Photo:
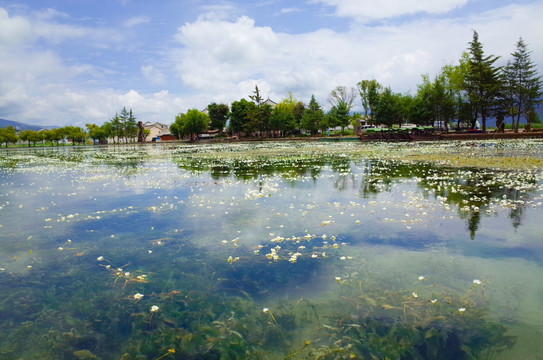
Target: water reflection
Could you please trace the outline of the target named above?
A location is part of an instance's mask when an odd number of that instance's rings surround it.
[[[422,162],[410,162],[395,160],[367,160],[360,162],[343,156],[331,158],[321,157],[317,159],[285,159],[237,160],[227,163],[214,160],[176,159],[177,165],[182,169],[195,173],[209,172],[212,178],[218,180],[233,177],[240,180],[261,179],[263,175],[270,176],[277,175],[297,181],[301,179],[309,178],[316,182],[324,168],[334,174],[334,188],[340,191],[359,188],[359,194],[363,199],[385,192],[390,192],[393,185],[403,181],[415,181],[425,195],[432,196],[450,207],[455,206],[459,217],[465,220],[472,239],[474,239],[481,220],[481,216],[494,216],[496,205],[506,200],[512,225],[516,228],[521,224],[523,209],[530,202],[531,194],[537,187],[537,173],[533,171],[491,171],[486,169],[437,167],[431,164]]]
[[[542,185],[540,170],[506,171],[438,165],[429,161],[407,161],[372,150],[370,156],[357,146],[287,144],[244,146],[236,144],[230,147],[157,146],[25,151],[0,156],[0,286],[7,291],[0,301],[0,353],[2,358],[131,359],[183,358],[188,359],[245,358],[261,359],[436,358],[519,358],[537,353],[543,316],[540,301],[543,252],[539,241]]]

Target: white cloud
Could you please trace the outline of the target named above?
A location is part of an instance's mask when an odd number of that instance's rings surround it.
[[[145,16],[138,16],[136,17],[132,17],[124,21],[123,24],[124,27],[132,27],[146,23],[150,22],[149,18],[148,18]]]
[[[335,13],[337,16],[353,18],[363,21],[375,19],[382,19],[419,13],[438,14],[443,14],[466,4],[469,0],[382,0],[378,1],[372,0],[316,0],[313,2],[321,3],[335,8]]]
[[[18,16],[10,17],[6,9],[0,8],[0,29],[3,29],[0,32],[0,46],[6,46],[17,45],[29,42],[34,38],[32,27],[28,20]]]
[[[165,76],[161,71],[157,69],[152,65],[146,65],[141,67],[141,71],[143,75],[149,83],[156,85],[162,85],[166,84],[166,80]]]
[[[280,11],[280,13],[284,14],[297,13],[301,11],[301,9],[293,7],[288,7],[290,8],[282,8]]]
[[[326,107],[330,91],[340,85],[351,87],[361,80],[374,78],[396,92],[414,92],[422,74],[436,75],[443,65],[457,62],[472,36],[472,29],[478,31],[486,53],[502,56],[505,62],[521,34],[532,51],[532,59],[543,73],[543,34],[539,28],[539,14],[543,14],[543,4],[539,2],[526,5],[511,5],[461,18],[427,15],[422,19],[413,17],[398,24],[371,26],[359,21],[352,21],[346,31],[324,29],[298,34],[279,32],[270,27],[260,26],[249,16],[231,17],[237,10],[232,6],[205,8],[206,14],[181,26],[175,34],[178,47],[168,42],[172,34],[166,34],[157,47],[161,49],[149,57],[150,51],[133,51],[129,62],[134,65],[134,74],[126,69],[126,58],[115,58],[116,47],[123,35],[114,29],[98,29],[67,25],[62,15],[51,12],[46,16],[10,16],[5,9],[0,9],[0,113],[7,119],[45,125],[83,125],[90,122],[100,124],[109,119],[124,106],[132,108],[139,120],[171,123],[177,113],[193,108],[202,109],[211,102],[229,103],[251,94],[257,84],[264,96],[279,102],[290,91],[300,100],[308,102],[312,94]],[[115,49],[109,53],[111,62],[92,63],[96,44],[101,42]],[[88,44],[84,58],[75,58],[72,51],[63,52],[63,46],[70,46],[75,42]],[[337,9],[347,9],[348,1],[326,0],[330,4],[337,4]],[[115,84],[116,78],[131,81],[133,90],[127,91],[124,82]],[[448,2],[439,12],[461,2]],[[153,90],[146,90],[151,83]],[[137,58],[143,52],[146,57]]]

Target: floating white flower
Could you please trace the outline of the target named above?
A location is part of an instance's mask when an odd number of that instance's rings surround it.
[[[97,256],[97,261],[103,261],[104,259],[104,257],[103,256],[99,256],[98,258]]]
[[[437,302],[437,298],[434,299],[429,301],[433,304],[435,304]]]
[[[341,277],[337,276],[336,275],[335,279],[338,283],[339,282],[341,281]]]
[[[478,285],[480,285],[482,282],[479,280],[478,279],[474,279],[473,282],[473,284]]]
[[[262,313],[268,313],[269,311],[270,310],[266,307],[265,308],[264,307],[262,311],[264,312]]]
[[[419,275],[421,276],[418,276],[418,280],[422,281],[426,279],[425,278],[423,275]]]
[[[466,309],[463,307],[459,308],[458,311],[462,313],[463,311],[464,313]]]
[[[418,298],[418,296],[414,291],[412,294],[413,298]]]
[[[62,247],[58,247],[58,251],[61,251],[65,249]]]
[[[133,296],[135,300],[139,300],[144,297],[144,295],[140,293],[137,293]]]
[[[154,305],[150,308],[150,312],[157,312],[159,310],[159,306],[155,305]]]

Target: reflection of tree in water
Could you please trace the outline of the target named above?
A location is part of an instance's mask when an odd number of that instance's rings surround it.
[[[415,179],[427,197],[431,194],[444,204],[456,206],[460,218],[465,220],[473,240],[483,214],[490,217],[495,212],[494,207],[506,200],[510,210],[510,217],[515,228],[520,225],[527,193],[536,185],[535,175],[530,172],[507,172],[482,169],[448,168],[427,163],[413,163],[395,160],[364,160],[360,162],[354,162],[346,156],[324,156],[319,158],[307,157],[266,158],[268,157],[225,160],[184,158],[176,161],[179,167],[192,172],[209,172],[214,179],[233,177],[244,180],[253,179],[261,179],[263,175],[279,175],[295,181],[303,177],[309,177],[315,181],[323,170],[328,170],[336,175],[333,181],[334,188],[340,191],[348,190],[350,183],[355,188],[359,186],[359,195],[364,198],[391,191],[393,185],[402,179]],[[363,172],[355,175],[352,170],[353,165]],[[361,175],[360,185],[357,182],[357,175]],[[519,186],[525,190],[519,192]]]
[[[419,178],[418,184],[424,190],[432,190],[436,198],[448,205],[456,205],[459,217],[466,220],[470,235],[473,240],[480,223],[482,213],[489,216],[495,212],[494,207],[502,202],[511,209],[509,216],[515,229],[520,225],[527,195],[536,185],[535,175],[530,172],[506,172],[492,171],[485,169],[464,169],[437,167],[429,164],[394,161],[367,161],[364,165],[364,171],[360,191],[361,196],[365,198],[386,191],[390,191],[392,184],[400,179]],[[520,192],[519,187],[525,189]]]

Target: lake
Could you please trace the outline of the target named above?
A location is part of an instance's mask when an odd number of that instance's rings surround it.
[[[12,149],[0,150],[0,305],[0,359],[478,359],[543,359],[543,142],[538,140],[502,140],[474,142],[372,143],[343,142],[265,142],[199,145],[168,144]]]

